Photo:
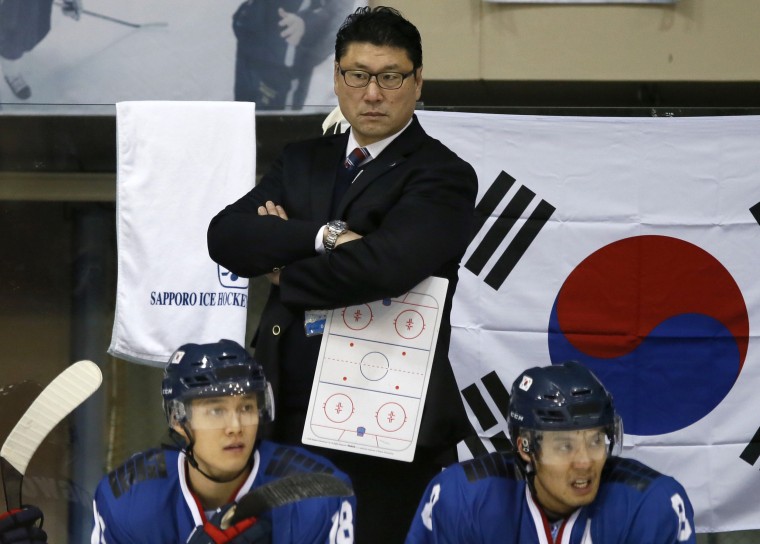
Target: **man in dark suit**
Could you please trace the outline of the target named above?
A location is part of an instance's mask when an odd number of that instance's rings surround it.
[[[211,222],[208,237],[210,257],[233,272],[248,277],[266,274],[273,284],[254,342],[255,354],[271,377],[279,372],[275,439],[285,442],[300,443],[322,336],[306,336],[304,325],[310,310],[338,308],[401,295],[430,275],[448,278],[449,284],[414,461],[410,463],[323,449],[319,450],[352,477],[358,501],[357,542],[402,542],[416,508],[415,504],[430,477],[456,458],[455,444],[472,432],[448,358],[451,302],[457,282],[458,264],[471,238],[478,178],[471,166],[438,141],[425,134],[413,112],[423,84],[421,40],[416,27],[391,8],[361,8],[347,18],[336,37],[334,87],[342,113],[351,125],[351,132],[288,145],[271,170],[251,192],[219,213]],[[357,159],[351,151],[357,148],[364,149]]]

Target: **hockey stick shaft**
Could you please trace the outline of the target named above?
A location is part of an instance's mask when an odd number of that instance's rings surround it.
[[[22,503],[21,494],[23,478],[30,460],[44,439],[57,424],[96,391],[102,381],[102,375],[97,365],[90,361],[80,361],[68,367],[53,380],[35,399],[11,431],[0,449],[0,467],[2,474],[7,510],[19,507]]]
[[[93,17],[112,22],[133,28],[152,27],[164,27],[169,25],[165,22],[141,23],[135,23],[102,14],[84,9],[82,9],[80,13]],[[56,5],[61,6],[64,5],[59,2],[55,2]]]
[[[164,22],[138,23],[134,23],[97,13],[83,9],[82,13],[93,17],[105,20],[134,28],[155,27],[164,27],[168,26],[168,23]]]
[[[263,513],[273,509],[305,499],[323,497],[347,497],[353,495],[353,489],[346,483],[334,475],[323,473],[296,473],[254,489],[242,497],[228,512],[223,521],[223,529],[250,517],[258,517]]]
[[[4,492],[6,504],[6,510],[8,511],[19,508],[22,503],[21,492],[21,488],[23,480],[23,475],[4,458],[0,458],[0,469],[4,488]]]

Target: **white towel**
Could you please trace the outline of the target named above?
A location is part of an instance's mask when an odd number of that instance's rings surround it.
[[[226,338],[244,343],[248,298],[248,280],[235,276],[212,261],[208,255],[206,233],[211,218],[227,204],[237,199],[253,187],[255,180],[256,147],[255,136],[255,105],[247,102],[194,102],[149,101],[117,103],[117,219],[118,275],[115,319],[109,353],[125,360],[162,367],[176,348],[187,342],[204,343]]]

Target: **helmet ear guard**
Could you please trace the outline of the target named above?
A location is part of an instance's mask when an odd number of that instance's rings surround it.
[[[173,399],[165,403],[165,410],[168,423],[172,427],[176,424],[180,426],[188,422],[188,414],[184,402],[177,399]]]
[[[622,418],[616,413],[614,422],[608,430],[607,435],[610,442],[608,450],[608,456],[617,456],[622,453],[623,445],[624,430]]]
[[[263,403],[259,403],[259,423],[270,423],[274,421],[275,417],[275,407],[273,391],[271,382],[267,382],[265,391],[263,393]]]
[[[522,453],[530,454],[533,452],[534,448],[532,448],[530,444],[530,440],[526,437],[524,436],[520,436],[519,439],[521,448],[518,450],[524,452]]]
[[[535,431],[529,430],[521,430],[517,438],[513,439],[515,451],[514,457],[515,463],[524,478],[534,472],[533,461],[540,450],[539,442],[540,438]],[[530,461],[526,460],[523,455],[529,457]]]

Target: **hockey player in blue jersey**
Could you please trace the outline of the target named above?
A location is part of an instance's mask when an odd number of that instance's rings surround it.
[[[695,543],[692,507],[682,486],[673,478],[663,475],[635,460],[615,457],[622,445],[622,424],[614,409],[611,395],[590,371],[578,363],[569,362],[559,365],[532,368],[522,373],[513,384],[508,415],[509,434],[515,453],[495,453],[449,467],[431,481],[423,497],[406,540],[407,544],[477,543],[524,544],[655,544]]]
[[[300,448],[282,446],[257,438],[258,426],[273,419],[274,406],[270,387],[261,368],[239,344],[228,339],[216,343],[182,345],[172,356],[165,369],[162,390],[166,417],[178,447],[166,446],[137,454],[102,479],[95,492],[92,543],[117,544],[175,544],[188,542],[192,544],[315,543],[353,543],[354,497],[314,497],[284,505],[226,528],[221,519],[233,502],[262,485],[296,473],[330,473],[350,485],[348,477],[325,459]]]

